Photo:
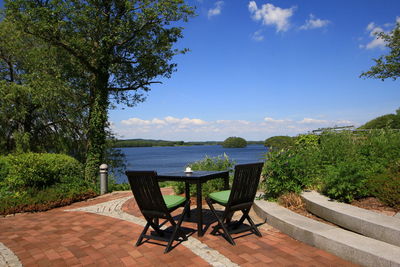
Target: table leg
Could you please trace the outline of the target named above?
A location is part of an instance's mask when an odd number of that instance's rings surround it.
[[[203,227],[202,208],[202,186],[201,182],[198,182],[197,185],[197,209],[198,219],[198,235],[199,237],[203,236],[203,232],[202,225]]]
[[[185,182],[185,195],[186,199],[190,199],[190,184],[187,182]],[[190,206],[189,209],[187,213],[187,217],[191,218],[190,217]]]

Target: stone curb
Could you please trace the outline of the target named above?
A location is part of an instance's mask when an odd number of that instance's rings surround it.
[[[298,240],[329,252],[349,261],[366,266],[376,267],[377,266],[387,266],[389,267],[400,266],[400,248],[396,246],[377,240],[370,238],[313,220],[300,215],[280,206],[275,203],[262,200],[256,200],[253,206],[254,210],[261,218],[266,219],[269,224],[281,231]]]
[[[302,197],[306,205],[306,209],[317,216],[351,231],[391,244],[398,246],[400,246],[400,223],[398,219],[391,216],[388,216],[353,206],[348,204],[332,201],[328,198],[314,191],[309,192],[303,192]]]

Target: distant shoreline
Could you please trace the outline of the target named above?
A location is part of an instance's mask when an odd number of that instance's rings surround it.
[[[212,145],[220,145],[224,142],[222,141],[191,141],[187,142],[183,141],[171,141],[163,140],[143,139],[128,139],[124,140],[118,140],[113,143],[113,147],[115,148],[134,147],[152,147],[175,146],[191,146]],[[264,144],[264,141],[247,141],[248,146],[249,145],[256,144]]]

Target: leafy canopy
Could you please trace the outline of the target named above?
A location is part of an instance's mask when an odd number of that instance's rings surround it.
[[[360,77],[374,78],[384,80],[388,78],[395,80],[400,76],[400,25],[398,22],[396,26],[390,33],[381,32],[377,34],[377,38],[385,40],[387,46],[390,50],[389,54],[382,56],[378,59],[374,59],[376,65],[371,67],[369,71],[362,73]]]
[[[270,149],[276,150],[280,150],[284,148],[287,148],[294,145],[294,139],[293,137],[285,136],[274,136],[265,140],[264,145]]]

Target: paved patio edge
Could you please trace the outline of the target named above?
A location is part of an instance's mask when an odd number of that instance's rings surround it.
[[[0,266],[9,267],[21,267],[23,266],[20,261],[18,257],[7,247],[2,243],[0,241]]]
[[[400,266],[400,247],[395,246],[381,241],[370,238],[313,220],[300,215],[280,206],[275,203],[262,200],[256,200],[253,207],[258,216],[264,219],[267,219],[267,223],[294,238],[298,240],[329,252],[349,261],[366,266],[376,267],[377,266]]]
[[[388,216],[340,202],[333,201],[315,191],[303,192],[301,196],[305,202],[306,209],[317,216],[342,227],[361,234],[396,246],[400,246],[400,223],[398,219],[391,216]]]

